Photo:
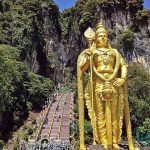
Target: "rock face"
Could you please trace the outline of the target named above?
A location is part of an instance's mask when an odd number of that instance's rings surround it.
[[[123,55],[127,62],[133,61],[142,63],[145,67],[149,67],[150,45],[149,47],[150,35],[150,11],[143,9],[143,0],[78,0],[74,7],[68,9],[61,13],[59,11],[58,7],[53,0],[31,0],[33,1],[16,0],[12,1],[8,0],[0,0],[0,43],[10,45],[17,48],[20,53],[20,60],[28,65],[29,69],[44,76],[52,78],[57,82],[62,82],[64,73],[66,72],[66,67],[72,68],[73,72],[70,74],[76,75],[76,63],[79,53],[83,50],[89,47],[83,35],[85,30],[90,26],[94,29],[101,20],[107,29],[108,29],[110,42],[114,48],[117,48]]]
[[[78,0],[75,5],[75,6],[71,8],[66,10],[62,13],[60,13],[51,5],[48,6],[51,11],[45,10],[42,11],[44,23],[43,22],[45,41],[46,45],[45,46],[45,53],[47,57],[51,57],[52,52],[56,55],[58,63],[57,67],[50,67],[54,72],[59,72],[59,75],[55,73],[57,79],[56,80],[60,78],[60,72],[63,72],[63,68],[67,66],[72,67],[75,72],[76,69],[76,64],[77,58],[80,52],[84,49],[88,47],[85,39],[83,35],[88,26],[94,28],[101,20],[108,30],[110,34],[110,43],[115,46],[119,44],[119,50],[125,58],[127,62],[132,61],[143,63],[145,67],[148,67],[150,63],[150,45],[149,47],[150,39],[150,15],[149,11],[144,10],[143,7],[142,0],[120,0],[102,1],[98,2],[97,0],[92,1],[86,0]],[[127,29],[131,29],[134,33],[133,43],[132,48],[126,49],[120,43],[120,37],[122,36],[122,32]]]

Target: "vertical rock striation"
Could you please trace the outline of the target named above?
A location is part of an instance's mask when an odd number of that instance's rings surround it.
[[[49,45],[48,51],[53,51],[57,54],[59,62],[66,66],[73,67],[75,71],[76,66],[76,62],[78,55],[87,45],[87,44],[83,35],[84,31],[90,26],[94,28],[97,23],[102,20],[104,25],[108,28],[111,44],[112,42],[114,46],[119,45],[120,51],[128,62],[131,61],[140,61],[142,56],[142,60],[145,60],[146,66],[148,66],[150,62],[149,60],[150,52],[150,48],[148,43],[150,42],[150,35],[149,31],[150,25],[149,16],[149,12],[143,9],[143,0],[116,0],[118,1],[110,0],[111,1],[104,0],[100,1],[94,0],[91,1],[87,0],[78,0],[75,5],[75,6],[66,10],[62,14],[59,13],[55,19],[58,19],[59,30],[56,31],[56,27],[53,23],[53,17],[50,17],[50,13],[46,12],[44,13],[48,15],[46,15],[44,23],[45,29],[47,32],[46,36],[47,40],[47,45]],[[130,48],[124,49],[127,47],[122,46],[120,40],[122,36],[122,32],[130,28],[134,34],[133,43],[133,47],[128,47]],[[49,35],[47,39],[47,34]]]

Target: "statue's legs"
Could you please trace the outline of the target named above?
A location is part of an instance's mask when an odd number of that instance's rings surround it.
[[[115,97],[111,103],[113,105],[111,106],[112,112],[112,121],[113,135],[113,143],[118,144],[118,133],[119,135],[118,131],[119,132],[118,117],[118,110],[117,112],[118,108],[117,110],[118,106],[118,96],[117,94],[116,99]]]
[[[119,149],[118,143],[119,131],[120,131],[119,127],[119,123],[118,120],[119,122],[118,117],[118,93],[111,103],[112,117],[112,130],[113,134],[112,132],[113,136],[113,148],[115,149]]]
[[[120,88],[116,88],[116,95],[114,97],[113,101],[111,102],[112,106],[111,105],[112,115],[112,121],[113,137],[113,148],[115,149],[119,149],[119,145],[118,145],[121,139],[122,130],[123,120],[124,103],[124,96],[123,92],[122,87],[118,87]]]
[[[102,145],[107,146],[107,142],[106,131],[106,126],[105,113],[104,108],[105,104],[104,103],[100,98],[99,92],[98,94],[95,90],[95,94],[94,101],[95,105],[96,119],[96,123],[98,135],[99,141]]]
[[[100,91],[102,83],[101,81],[97,81],[99,82],[94,82],[94,110],[96,117],[96,127],[98,138],[97,142],[105,146],[106,149],[108,145],[108,143],[107,138],[109,138],[106,133],[106,127],[105,110],[105,102],[101,100]],[[123,96],[120,96],[119,92],[120,91],[116,89],[116,94],[114,98],[110,103],[111,103],[111,110],[112,128],[113,144],[113,148],[115,149],[119,149],[119,148],[118,144],[120,140],[122,124],[123,112],[123,107],[124,107],[122,103],[123,103]],[[89,111],[89,115],[92,120],[92,115],[90,112],[92,111],[91,106],[90,96],[89,95],[88,88],[86,88],[85,93],[86,104]]]

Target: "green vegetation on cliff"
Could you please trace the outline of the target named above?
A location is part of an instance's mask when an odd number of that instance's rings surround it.
[[[120,40],[120,44],[124,47],[125,50],[130,51],[128,50],[133,50],[134,35],[134,32],[132,30],[128,29],[124,30],[121,34]]]
[[[146,146],[146,145],[150,146],[150,139],[149,141],[150,133],[150,93],[150,75],[146,69],[145,69],[141,66],[137,66],[134,64],[129,66],[129,74],[128,78],[129,78],[128,86],[129,96],[130,110],[133,134],[141,143]],[[144,144],[143,142],[144,140]]]
[[[38,52],[43,50],[44,44],[44,33],[43,20],[44,12],[45,10],[49,12],[50,13],[54,23],[57,24],[56,15],[58,15],[58,10],[57,5],[54,4],[52,0],[43,0],[45,1],[39,0],[31,0],[33,1],[27,0],[17,0],[11,1],[13,0],[2,0],[0,3],[0,43],[7,44],[8,44],[17,48],[20,52],[20,56],[21,60],[26,60],[26,61],[30,66],[33,62],[33,54],[36,50]]]
[[[0,89],[1,89],[0,96],[0,112],[2,115],[2,123],[0,128],[0,132],[2,132],[3,138],[5,141],[9,135],[9,131],[15,130],[19,128],[19,126],[23,124],[29,114],[30,111],[37,110],[41,109],[50,93],[53,89],[53,81],[40,75],[33,73],[32,70],[34,64],[38,63],[39,67],[47,65],[46,58],[44,51],[44,44],[45,46],[44,35],[43,17],[45,11],[48,11],[51,15],[54,24],[57,25],[57,18],[54,16],[58,15],[58,9],[57,5],[53,3],[53,0],[12,0],[1,0],[0,3],[0,71],[0,82],[1,80]],[[40,67],[37,72],[44,75],[46,74]]]
[[[133,128],[134,129],[135,129],[140,126],[142,126],[142,124],[146,118],[150,118],[150,83],[150,76],[147,70],[143,69],[141,65],[141,67],[137,67],[136,65],[130,65],[129,68],[129,80],[128,84],[129,98],[131,113],[131,117]]]
[[[0,80],[1,82],[0,87],[1,91],[0,96],[0,112],[9,114],[9,124],[15,124],[18,126],[24,119],[27,114],[28,116],[28,112],[34,109],[41,107],[51,91],[53,87],[53,82],[49,79],[33,73],[29,71],[29,70],[25,64],[19,61],[19,50],[15,48],[8,45],[0,45],[0,75]]]
[[[147,21],[148,16],[148,12],[149,11],[141,9],[143,8],[142,3],[143,5],[143,0],[127,0],[129,1],[123,0],[78,0],[75,5],[74,7],[67,9],[62,13],[62,24],[64,24],[63,28],[63,32],[65,30],[70,26],[71,23],[72,25],[72,27],[75,33],[78,35],[84,32],[89,26],[93,26],[93,25],[100,17],[102,15],[104,20],[107,16],[110,20],[110,14],[118,10],[125,9],[130,11],[133,16],[131,15],[133,18],[133,19],[135,18],[134,13],[136,14],[136,18],[144,20],[145,18]],[[101,14],[97,15],[96,14],[96,13],[101,10],[105,12],[105,14]],[[69,26],[66,26],[66,25],[70,25]],[[105,15],[105,17],[103,16]],[[66,30],[65,32],[67,32]]]
[[[150,16],[150,11],[145,9],[141,9],[143,10],[138,10],[136,14],[134,19],[136,19],[134,20],[138,22],[139,21],[143,23],[144,23],[146,19],[147,21]]]

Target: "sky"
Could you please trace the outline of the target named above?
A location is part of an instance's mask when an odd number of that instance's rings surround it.
[[[69,8],[73,6],[77,0],[54,0],[57,5],[58,3],[59,9],[61,11],[61,13],[64,9]]]
[[[150,10],[150,0],[144,0],[144,6],[145,8]]]
[[[54,0],[56,4],[58,4],[60,11],[62,12],[64,9],[69,8],[73,6],[77,0]],[[150,0],[144,0],[144,6],[145,8],[150,10]]]

